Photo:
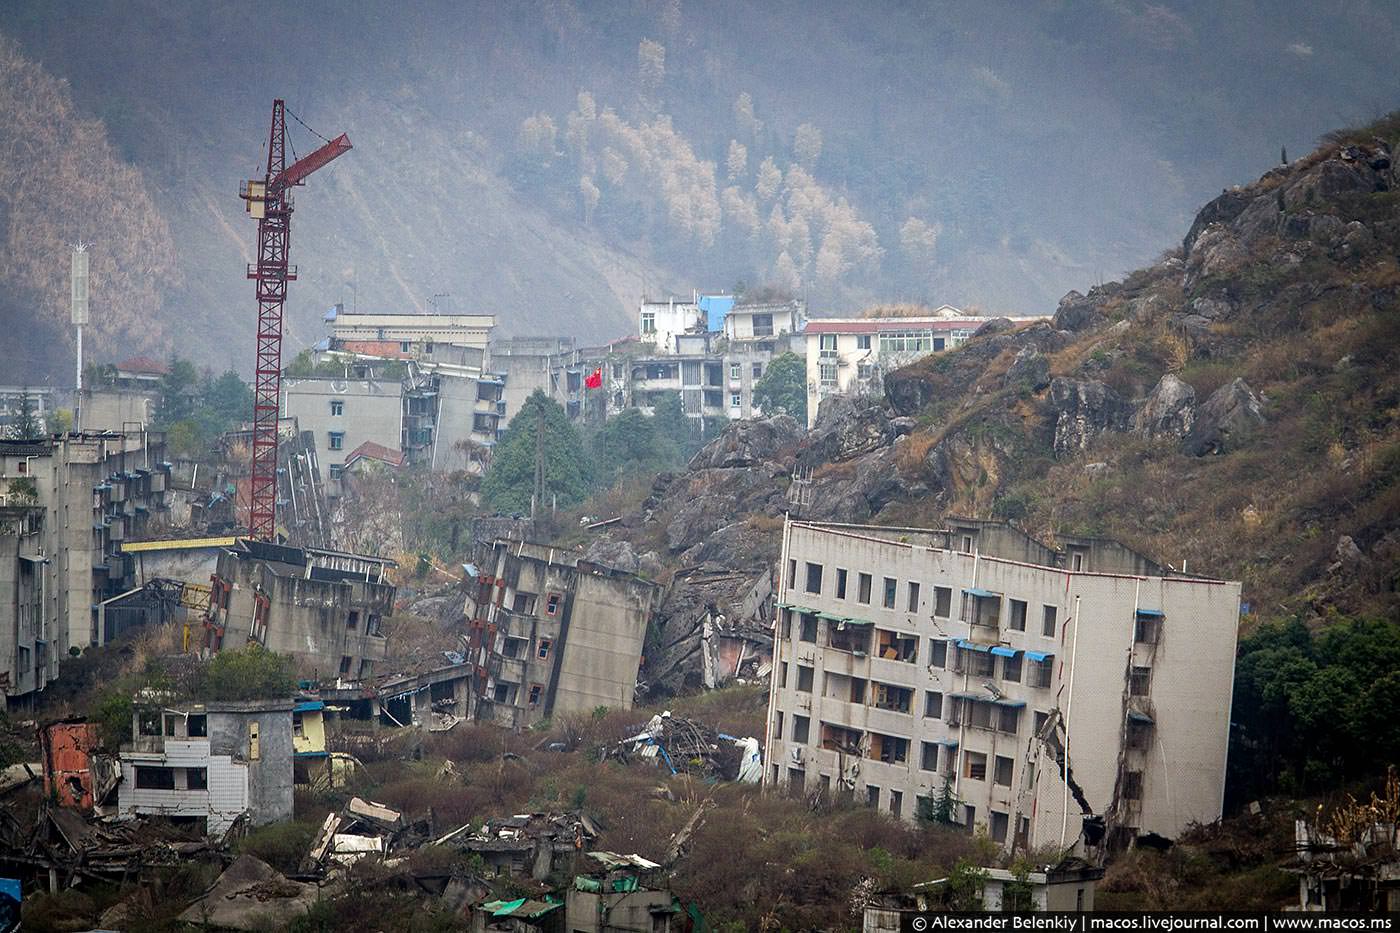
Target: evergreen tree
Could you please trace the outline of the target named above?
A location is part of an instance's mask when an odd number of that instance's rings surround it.
[[[38,438],[43,435],[43,426],[38,417],[32,397],[26,389],[21,395],[19,403],[19,409],[12,422],[11,429],[11,435],[16,439],[24,440]]]
[[[589,492],[591,467],[583,442],[561,406],[536,389],[512,419],[505,433],[493,450],[491,464],[483,480],[481,489],[484,503],[498,511],[513,514],[529,513],[534,484],[537,449],[543,449],[543,497],[545,506],[569,507],[582,500]],[[542,445],[538,434],[542,429]]]
[[[653,418],[658,435],[672,444],[680,460],[688,459],[697,448],[699,438],[690,418],[685,415],[680,392],[666,392],[656,399],[653,406]]]
[[[764,414],[769,416],[781,413],[789,414],[805,426],[807,418],[807,406],[806,365],[804,359],[790,352],[779,356],[772,361],[754,388],[754,403],[761,407]]]
[[[168,428],[176,423],[190,419],[194,414],[194,402],[199,386],[199,374],[192,362],[177,356],[171,356],[169,370],[160,380],[160,400],[156,423],[163,429]]]
[[[610,485],[629,477],[655,473],[676,465],[681,457],[672,438],[662,431],[662,426],[653,418],[648,418],[635,408],[630,408],[611,418],[592,435],[591,444],[601,484]]]

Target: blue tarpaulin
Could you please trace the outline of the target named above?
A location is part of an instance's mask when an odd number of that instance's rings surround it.
[[[724,319],[733,307],[736,299],[732,296],[703,296],[699,299],[698,306],[706,313],[707,329],[712,332],[722,330]]]

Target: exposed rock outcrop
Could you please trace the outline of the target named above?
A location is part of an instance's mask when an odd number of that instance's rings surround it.
[[[1005,387],[1017,391],[1024,390],[1032,392],[1039,392],[1050,385],[1050,368],[1049,361],[1034,345],[1027,345],[1020,350],[1006,373],[1004,383]]]
[[[1187,452],[1197,456],[1225,453],[1242,445],[1252,433],[1265,423],[1262,401],[1243,379],[1237,378],[1212,394],[1197,412],[1195,424],[1183,443]]]
[[[1146,399],[1134,418],[1134,431],[1145,438],[1181,438],[1190,433],[1195,421],[1195,390],[1171,373],[1164,375]]]
[[[706,445],[692,457],[688,465],[689,470],[699,470],[709,468],[738,468],[752,466],[764,461],[777,459],[792,448],[800,434],[801,428],[795,419],[787,415],[778,415],[764,419],[730,422],[718,437]]]
[[[1077,380],[1058,376],[1050,385],[1050,402],[1055,414],[1053,446],[1056,457],[1070,456],[1088,448],[1094,439],[1106,433],[1125,431],[1132,413],[1131,406],[1104,383],[1096,380]]]
[[[847,459],[892,443],[897,433],[893,412],[887,407],[883,398],[871,396],[832,396],[821,402],[815,424],[805,439],[798,457],[799,466],[810,467]]]

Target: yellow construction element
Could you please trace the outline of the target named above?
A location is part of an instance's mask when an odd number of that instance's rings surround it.
[[[327,751],[323,712],[320,708],[293,711],[293,740],[294,752],[298,754],[315,753],[323,753]]]
[[[231,536],[225,537],[213,537],[156,541],[128,542],[123,543],[121,550],[125,553],[134,553],[158,551],[195,549],[217,547],[232,547],[236,542],[238,538]]]

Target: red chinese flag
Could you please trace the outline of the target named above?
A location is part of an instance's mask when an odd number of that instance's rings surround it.
[[[585,378],[585,387],[589,389],[596,389],[602,387],[602,370],[601,366]]]

